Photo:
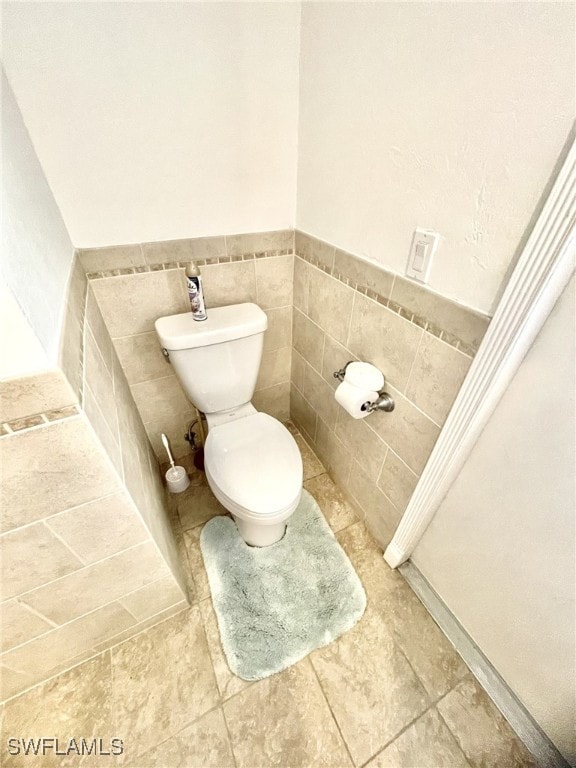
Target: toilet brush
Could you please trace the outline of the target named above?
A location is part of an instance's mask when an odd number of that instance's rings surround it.
[[[180,466],[176,466],[171,452],[169,442],[167,437],[163,432],[161,435],[162,442],[167,452],[171,466],[165,474],[168,490],[173,493],[180,493],[187,489],[190,484],[190,480],[184,467]]]

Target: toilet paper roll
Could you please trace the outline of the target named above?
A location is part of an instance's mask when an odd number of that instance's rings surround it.
[[[364,418],[368,415],[368,411],[363,411],[361,407],[366,401],[373,402],[378,398],[378,392],[360,388],[353,386],[344,380],[337,388],[335,392],[335,399],[353,418],[357,419]]]
[[[383,389],[385,380],[383,375],[379,369],[370,363],[364,362],[354,362],[349,362],[346,367],[344,381],[354,386],[365,390],[376,391]]]

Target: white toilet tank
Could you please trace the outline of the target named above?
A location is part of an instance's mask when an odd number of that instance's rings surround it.
[[[257,380],[262,353],[264,334],[267,327],[267,315],[254,303],[242,303],[208,310],[208,318],[204,321],[195,321],[190,312],[159,318],[155,323],[156,332],[163,348],[168,351],[170,360],[178,378],[191,402],[204,413],[214,413],[237,407],[251,401]]]

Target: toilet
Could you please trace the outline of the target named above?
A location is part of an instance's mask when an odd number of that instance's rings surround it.
[[[283,424],[273,417],[257,411],[251,402],[259,371],[268,316],[254,303],[244,303],[210,309],[206,321],[195,321],[190,312],[160,318],[155,322],[156,333],[188,398],[206,416],[208,429],[204,450],[204,461],[207,480],[214,495],[233,516],[241,536],[248,545],[263,547],[276,543],[283,537],[288,520],[298,505],[302,491],[303,471],[301,454],[293,437]]]

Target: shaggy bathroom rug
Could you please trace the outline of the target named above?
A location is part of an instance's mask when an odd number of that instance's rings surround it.
[[[225,517],[212,518],[202,529],[200,541],[224,651],[231,671],[242,679],[253,680],[261,679],[280,671],[297,662],[316,648],[326,645],[351,628],[363,615],[367,603],[364,589],[352,565],[333,534],[313,497],[304,490],[299,505],[289,521],[285,536],[280,542],[265,548],[250,547],[242,540],[232,519]]]

